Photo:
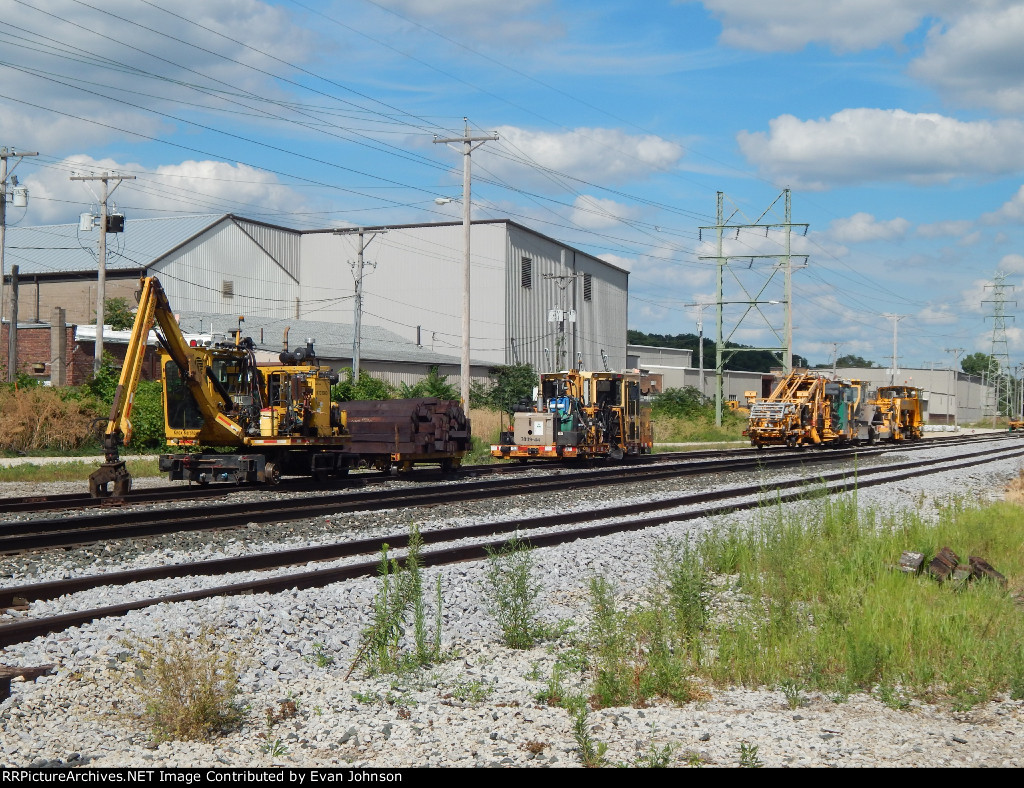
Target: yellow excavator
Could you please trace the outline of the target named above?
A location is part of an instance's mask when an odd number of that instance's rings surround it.
[[[305,349],[281,354],[282,366],[257,367],[252,340],[236,334],[233,342],[208,345],[186,341],[170,308],[165,291],[156,277],[143,277],[138,295],[139,305],[103,438],[105,461],[89,478],[90,493],[95,497],[122,496],[131,489],[131,477],[120,454],[120,447],[132,437],[131,413],[150,333],[155,327],[160,351],[166,438],[170,446],[232,448],[236,453],[162,455],[159,466],[174,479],[186,479],[203,483],[214,479],[274,482],[284,470],[319,476],[347,471],[353,460],[341,451],[350,441],[342,411],[330,398],[330,386],[338,380],[336,372],[319,366],[310,341]]]

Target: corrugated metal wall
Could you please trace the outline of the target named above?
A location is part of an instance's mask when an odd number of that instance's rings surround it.
[[[505,279],[509,334],[518,348],[520,361],[532,363],[539,371],[576,366],[580,355],[584,369],[603,369],[601,351],[606,352],[611,370],[622,370],[626,363],[626,341],[628,273],[612,267],[597,259],[571,249],[552,240],[509,224],[508,243],[508,267]],[[550,310],[576,310],[576,322],[549,322]],[[532,275],[529,287],[523,286],[523,259],[531,260]],[[585,298],[585,275],[590,281],[590,301]],[[512,363],[510,350],[505,362]]]
[[[459,355],[461,347],[461,324],[463,281],[463,230],[461,224],[435,226],[389,228],[385,233],[364,232],[363,324],[382,326],[435,352]],[[504,364],[506,343],[504,313],[505,225],[472,225],[471,248],[471,358]],[[354,284],[352,265],[358,258],[359,234],[350,232],[338,236],[331,233],[307,233],[303,240],[303,302],[320,301],[315,314],[303,314],[313,319],[352,323]]]
[[[301,233],[276,227],[272,227],[235,218],[235,223],[248,235],[298,283],[300,277],[301,245]]]
[[[294,316],[299,290],[296,280],[234,223],[225,222],[213,227],[159,262],[152,271],[161,278],[171,306],[176,311],[193,311],[286,318]],[[225,294],[225,282],[230,282],[231,296]]]

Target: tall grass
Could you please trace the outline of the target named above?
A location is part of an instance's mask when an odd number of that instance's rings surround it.
[[[1024,552],[1019,530],[1020,510],[1004,503],[981,510],[950,505],[933,524],[911,511],[886,516],[869,508],[859,512],[855,496],[821,500],[811,515],[783,514],[779,508],[763,510],[755,529],[723,533],[703,543],[701,550],[707,566],[737,574],[737,585],[750,601],[733,621],[715,628],[713,657],[702,666],[711,680],[770,686],[796,676],[820,690],[899,685],[921,697],[934,693],[984,700],[1018,682],[1024,634],[1024,616],[1019,605]],[[965,587],[941,585],[927,575],[909,576],[892,569],[905,549],[924,553],[928,560],[945,544],[963,556],[982,555],[1013,580],[1009,589],[984,580]]]
[[[697,677],[718,685],[792,686],[844,695],[853,690],[876,691],[890,706],[907,695],[924,699],[950,698],[962,708],[1002,693],[1024,698],[1024,542],[1020,535],[1021,508],[1003,503],[980,509],[958,503],[947,506],[933,523],[910,511],[893,514],[858,508],[856,495],[806,502],[799,510],[763,507],[754,526],[722,529],[691,549],[665,544],[659,557],[658,582],[649,603],[627,614],[616,610],[607,585],[597,582],[591,589],[595,633],[592,642],[597,662],[595,697],[602,703],[642,703],[652,695],[684,697],[693,691],[684,677]],[[947,544],[962,557],[981,555],[1009,579],[1007,587],[983,579],[966,585],[940,584],[928,575],[908,575],[894,569],[905,549],[925,553],[926,561]]]
[[[653,417],[655,443],[683,443],[745,441],[742,431],[746,426],[746,421],[727,414],[723,419],[723,426],[716,427],[713,419],[702,416],[690,418],[663,415],[656,412]]]

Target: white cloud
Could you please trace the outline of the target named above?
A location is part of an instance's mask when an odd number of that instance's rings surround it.
[[[901,240],[905,237],[910,227],[910,222],[902,218],[897,218],[886,221],[877,221],[873,215],[864,212],[860,212],[850,217],[835,220],[830,224],[829,234],[832,239],[840,243],[857,243],[884,240],[888,241]]]
[[[1008,274],[1024,272],[1024,255],[1014,253],[1006,255],[1001,259],[997,267],[997,270]]]
[[[135,176],[135,180],[124,180],[110,199],[129,214],[133,211],[208,213],[233,212],[248,216],[273,214],[277,212],[288,214],[302,209],[303,198],[292,189],[279,183],[276,176],[245,165],[211,161],[190,161],[148,169],[139,164],[108,159],[97,160],[85,155],[76,155],[48,168],[35,170],[24,182],[30,190],[29,224],[73,221],[79,213],[90,210],[96,196],[80,182],[69,181],[73,172],[88,174],[106,172]]]
[[[480,148],[473,157],[486,160],[486,169],[503,177],[529,178],[533,187],[553,186],[543,170],[553,170],[584,179],[608,184],[638,181],[654,173],[669,170],[675,167],[685,152],[681,146],[653,135],[630,135],[616,129],[580,128],[566,132],[533,131],[511,126],[497,128],[500,141],[504,141],[506,152],[518,157],[523,156],[535,166],[519,161],[512,161],[506,156],[499,158],[489,148],[491,144],[501,147],[502,142],[488,144]]]
[[[604,229],[620,225],[622,221],[635,218],[638,213],[636,208],[618,203],[613,200],[599,198],[587,195],[581,195],[575,199],[572,215],[572,220],[575,225],[588,229]]]
[[[975,224],[969,220],[948,220],[932,223],[919,225],[915,231],[916,235],[925,238],[960,237],[965,237]]]
[[[168,10],[188,16],[183,19],[131,0],[108,0],[100,12],[69,0],[52,0],[36,9],[28,5],[5,3],[4,22],[18,27],[19,47],[0,59],[0,83],[12,109],[0,122],[4,138],[57,156],[93,143],[117,139],[138,140],[131,132],[153,136],[172,122],[145,111],[155,110],[173,114],[210,110],[241,111],[226,98],[250,90],[258,97],[247,101],[256,107],[267,96],[284,94],[272,78],[243,64],[285,75],[288,70],[278,62],[212,32],[217,31],[277,57],[299,63],[313,49],[314,35],[290,26],[288,12],[258,0],[210,0],[186,9],[167,3]]]
[[[1003,224],[1016,224],[1024,222],[1024,186],[1021,186],[1013,197],[1002,205],[999,209],[993,212],[983,214],[980,218],[981,223],[992,225]]]
[[[972,4],[965,4],[970,11],[947,27],[936,25],[929,33],[923,55],[912,63],[909,69],[911,75],[934,86],[952,99],[967,105],[990,107],[1002,112],[1015,113],[1024,110],[1024,49],[1020,46],[1024,37],[1024,6],[1016,2],[1002,8],[998,3],[988,3],[979,8]]]
[[[943,304],[936,306],[929,306],[919,311],[915,317],[917,321],[928,324],[929,326],[948,325],[954,325],[958,323],[960,319],[960,315],[952,311],[948,305]]]
[[[886,181],[902,181],[922,185],[946,182],[954,178],[1004,174],[1024,169],[1024,147],[1019,143],[1024,135],[1024,123],[1015,120],[966,122],[933,113],[912,113],[897,109],[891,110],[860,108],[843,110],[827,118],[803,121],[791,115],[783,115],[770,121],[768,132],[740,132],[737,138],[742,151],[763,175],[797,188],[821,190],[841,185]]]
[[[837,51],[846,52],[874,48],[884,44],[898,44],[906,34],[918,28],[927,17],[955,11],[963,6],[960,0],[796,0],[779,3],[767,3],[762,0],[699,0],[723,25],[720,43],[739,48],[760,51],[796,51],[813,42],[825,44]]]

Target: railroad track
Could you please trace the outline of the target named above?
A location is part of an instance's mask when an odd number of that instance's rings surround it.
[[[291,493],[313,492],[318,493],[355,489],[368,486],[381,486],[395,481],[433,483],[446,480],[472,479],[482,476],[519,475],[539,468],[538,464],[498,464],[462,466],[456,473],[444,474],[436,469],[423,468],[393,476],[389,473],[371,472],[358,472],[319,483],[305,477],[285,479],[273,486],[239,485],[230,483],[194,484],[180,484],[136,489],[121,497],[93,498],[87,492],[0,498],[0,516],[29,512],[116,508],[132,505],[221,498],[240,492]],[[673,454],[661,454],[627,458],[625,466],[645,465],[664,461]],[[567,470],[587,467],[579,461],[565,461],[543,465],[548,468]],[[692,460],[722,455],[722,449],[702,452],[689,452],[684,455]],[[754,449],[730,449],[729,452],[755,454]]]
[[[1024,445],[1018,444],[967,458],[938,458],[862,468],[853,474],[845,471],[809,475],[764,487],[763,483],[725,490],[675,496],[661,500],[537,517],[454,527],[422,532],[425,549],[420,558],[424,567],[485,558],[488,549],[502,545],[514,534],[536,547],[557,545],[570,541],[694,519],[763,505],[765,491],[773,491],[772,503],[798,500],[808,494],[807,484],[814,484],[817,492],[838,493],[853,489],[893,483],[932,473],[965,469],[1000,460],[1024,458]],[[28,617],[15,623],[0,625],[0,646],[4,647],[103,618],[114,617],[155,605],[242,594],[275,593],[290,589],[307,589],[375,574],[382,543],[398,550],[407,546],[407,534],[396,533],[385,536],[234,558],[158,567],[0,589],[0,606],[25,605],[95,588],[180,577],[213,576],[257,570],[277,569],[311,561],[351,560],[345,565],[252,579],[190,591],[128,601],[120,604],[46,617]],[[469,545],[450,546],[455,540],[482,539]]]
[[[213,506],[209,505],[166,509],[104,509],[101,513],[0,523],[0,553],[66,547],[112,539],[125,539],[193,531],[236,528],[254,524],[278,523],[362,511],[427,506],[442,506],[461,502],[627,484],[635,484],[717,473],[755,471],[833,462],[837,459],[881,455],[893,448],[880,446],[822,452],[750,452],[739,457],[732,455],[702,462],[685,459],[641,466],[617,466],[546,476],[473,480],[452,484],[329,493],[318,492],[314,498],[263,499]]]
[[[678,460],[665,460],[640,466],[618,465],[540,477],[472,480],[454,484],[326,493],[319,489],[313,498],[263,499],[228,504],[143,510],[132,508],[105,509],[98,513],[0,523],[0,553],[7,553],[88,544],[103,540],[136,538],[197,531],[237,528],[253,524],[279,523],[354,512],[422,506],[442,506],[460,502],[624,484],[633,484],[714,473],[745,472],[832,462],[853,457],[873,457],[906,447],[876,446],[831,450],[827,452],[748,451],[723,457],[721,452],[715,453],[716,460],[695,461],[685,454]],[[989,441],[969,441],[973,445]]]
[[[674,461],[673,457],[685,457],[687,462],[723,456],[766,456],[776,450],[761,451],[750,448],[732,448],[680,453],[665,453],[626,458],[622,465],[610,465],[599,461],[589,466],[580,460],[523,464],[515,463],[498,463],[464,466],[456,473],[446,475],[435,469],[423,468],[396,476],[379,472],[356,473],[332,479],[325,483],[316,483],[307,478],[289,478],[274,486],[239,485],[227,483],[176,485],[134,489],[124,497],[92,498],[87,492],[0,498],[0,516],[31,512],[118,508],[126,506],[194,500],[213,500],[244,491],[274,493],[331,492],[385,485],[393,481],[436,483],[443,480],[473,479],[482,476],[513,476],[544,468],[556,470],[577,470],[595,467],[635,467]],[[1005,435],[968,437],[954,436],[928,439],[925,445],[935,445],[938,440],[945,445],[972,444],[1005,437]],[[908,443],[886,448],[908,449]],[[824,456],[836,457],[835,450],[828,450]]]

